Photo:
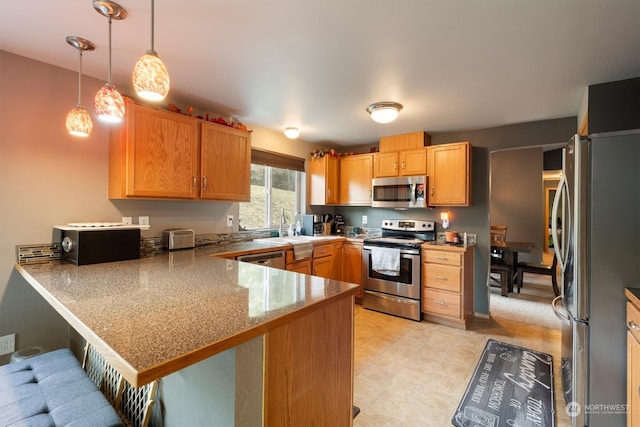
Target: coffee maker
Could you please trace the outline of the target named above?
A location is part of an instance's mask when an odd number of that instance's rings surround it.
[[[313,215],[313,236],[321,236],[325,234],[325,225],[323,221],[323,216],[321,215]]]
[[[345,234],[344,233],[344,226],[345,224],[342,215],[335,215],[333,224],[332,225],[332,234],[339,235]]]

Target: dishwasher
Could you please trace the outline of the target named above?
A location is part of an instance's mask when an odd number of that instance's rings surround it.
[[[274,251],[272,252],[266,252],[262,253],[245,255],[237,256],[236,259],[238,261],[248,262],[274,268],[284,269],[286,268],[285,261],[285,251]]]

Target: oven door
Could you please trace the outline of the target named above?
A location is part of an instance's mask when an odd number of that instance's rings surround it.
[[[365,279],[364,289],[383,293],[395,296],[409,298],[419,300],[421,295],[420,282],[421,260],[419,250],[401,250],[400,259],[400,270],[398,276],[394,276],[382,274],[372,269],[371,247],[363,246],[363,276]]]

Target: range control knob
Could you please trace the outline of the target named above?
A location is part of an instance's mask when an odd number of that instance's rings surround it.
[[[65,253],[68,253],[72,251],[74,247],[74,243],[73,243],[72,239],[67,236],[66,238],[65,236],[62,242],[62,248]]]

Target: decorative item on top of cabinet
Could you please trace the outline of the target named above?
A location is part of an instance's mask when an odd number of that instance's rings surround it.
[[[339,189],[339,205],[367,206],[371,206],[371,185],[373,165],[373,154],[361,154],[357,155],[343,156],[340,160]]]
[[[473,316],[474,257],[475,245],[464,247],[425,244],[422,248],[422,304],[423,318],[430,321],[460,328],[466,329]]]
[[[423,131],[383,137],[379,138],[379,152],[397,152],[405,150],[409,150],[423,147],[431,144],[431,136]]]
[[[628,299],[627,306],[627,402],[628,406],[627,411],[627,426],[630,427],[640,425],[640,304],[639,295],[640,297],[640,290],[627,288],[624,292]]]
[[[109,154],[109,199],[144,198],[157,198],[192,199],[198,197],[198,188],[195,184],[198,172],[199,127],[197,119],[159,109],[127,102],[123,126],[111,131]]]
[[[201,172],[200,197],[204,199],[239,201],[250,201],[251,160],[251,134],[245,131],[228,127],[218,124],[203,122],[201,130]]]
[[[227,126],[211,123],[186,115],[128,102],[126,106],[125,121],[121,129],[111,131],[109,157],[109,199],[173,199],[243,201],[249,200],[250,188],[250,168],[251,132]]]
[[[429,206],[469,206],[471,202],[471,185],[470,178],[472,173],[471,156],[471,146],[469,142],[458,142],[427,147],[427,168],[429,180]]]
[[[337,204],[339,200],[339,159],[336,155],[326,154],[321,157],[313,156],[307,160],[307,188],[308,200],[310,205],[330,205]]]

